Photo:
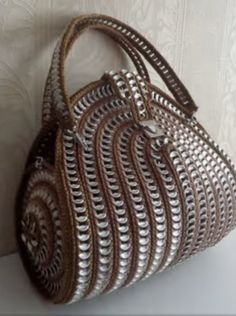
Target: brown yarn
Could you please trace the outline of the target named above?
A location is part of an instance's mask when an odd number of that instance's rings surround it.
[[[111,17],[95,14],[76,17],[70,24],[55,49],[44,92],[42,120],[42,128],[30,151],[16,201],[16,233],[23,262],[33,283],[45,297],[55,303],[67,303],[109,292],[134,283],[162,271],[215,244],[230,232],[236,226],[236,174],[234,165],[193,116],[197,108],[189,93],[167,62],[153,46],[134,29]],[[123,70],[104,74],[101,79],[91,83],[69,98],[65,89],[64,68],[65,59],[75,40],[87,29],[95,29],[109,36],[121,46],[134,63],[138,73]],[[150,83],[150,78],[142,56],[146,59],[163,79],[173,96],[171,97]]]

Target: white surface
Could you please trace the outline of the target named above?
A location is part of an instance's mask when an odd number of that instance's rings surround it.
[[[9,253],[16,249],[14,237],[13,212],[14,199],[29,148],[40,125],[41,108],[43,89],[55,43],[62,31],[72,18],[80,14],[96,12],[111,15],[125,21],[146,36],[168,60],[190,91],[199,108],[198,117],[214,139],[221,145],[236,163],[236,108],[235,104],[236,86],[236,0],[90,0],[50,0],[46,1],[26,0],[0,0],[0,124],[1,128],[0,139],[0,255]],[[67,74],[67,85],[71,92],[86,84],[99,78],[105,70],[126,68],[126,60],[118,48],[105,37],[95,32],[83,36],[74,49],[68,61]],[[152,70],[153,83],[164,89],[164,84]]]
[[[105,295],[89,301],[81,302],[65,306],[52,305],[44,301],[32,287],[29,282],[28,278],[23,269],[18,254],[7,256],[0,259],[0,315],[4,315],[8,314],[15,315],[132,315],[186,314],[190,315],[195,314],[236,314],[236,296],[235,292],[236,282],[236,231],[234,231],[224,240],[216,246],[196,256],[187,262],[179,266],[172,270],[153,277],[130,288],[120,290],[109,295]]]

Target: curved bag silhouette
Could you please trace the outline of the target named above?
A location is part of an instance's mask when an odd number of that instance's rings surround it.
[[[194,117],[197,107],[188,92],[167,62],[147,40],[132,28],[113,18],[102,15],[86,15],[73,19],[56,46],[45,89],[41,130],[31,149],[18,195],[16,207],[17,236],[22,258],[30,277],[45,297],[56,303],[66,303],[96,296],[134,283],[181,262],[196,253],[216,244],[235,227],[236,217],[236,175],[234,167],[227,155],[223,152]],[[120,44],[133,61],[137,72],[126,70],[106,72],[100,79],[89,84],[70,97],[66,94],[63,71],[65,59],[75,40],[87,29],[96,29],[108,35]],[[148,61],[161,77],[171,93],[171,97],[152,85],[143,58]]]

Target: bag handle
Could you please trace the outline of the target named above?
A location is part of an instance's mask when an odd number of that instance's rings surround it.
[[[118,32],[105,26],[101,31],[110,37],[116,42],[120,45],[130,58],[132,61],[135,67],[137,72],[145,81],[150,83],[150,79],[148,71],[143,60],[140,55],[134,47]],[[51,83],[52,71],[52,67],[51,67],[47,78],[45,87],[44,92],[43,109],[42,113],[43,113],[42,117],[43,123],[50,120],[53,115],[52,103],[52,99],[51,95],[52,95]],[[75,41],[75,38],[73,38],[68,46],[69,47],[71,47],[73,42]],[[79,33],[77,33],[75,37],[77,37]],[[67,52],[68,50],[70,48],[67,48]]]
[[[51,77],[52,101],[58,119],[64,128],[74,128],[76,123],[73,116],[72,109],[70,105],[70,101],[65,89],[64,72],[64,62],[70,48],[77,37],[83,32],[88,29],[94,29],[102,31],[111,35],[112,32],[118,32],[122,38],[123,44],[129,42],[129,48],[132,44],[132,52],[134,52],[134,48],[142,54],[144,58],[148,61],[161,77],[172,94],[178,103],[182,105],[187,116],[192,117],[193,113],[198,109],[188,91],[167,62],[160,54],[153,45],[149,43],[146,39],[132,28],[121,22],[113,18],[103,15],[93,14],[91,15],[84,15],[74,19],[69,25],[61,40],[58,44],[54,52],[51,68]],[[115,39],[117,40],[117,34]]]

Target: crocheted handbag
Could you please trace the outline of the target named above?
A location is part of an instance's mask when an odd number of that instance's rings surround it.
[[[188,92],[167,62],[145,38],[132,28],[113,18],[102,15],[86,15],[73,19],[55,49],[46,85],[43,103],[42,128],[30,151],[16,203],[16,229],[22,259],[30,277],[45,297],[56,303],[72,302],[131,285],[180,262],[202,250],[217,243],[235,227],[236,172],[229,158],[218,146],[194,117],[197,107]],[[63,73],[65,59],[76,38],[87,29],[96,29],[106,34],[119,43],[134,63],[138,73],[126,70],[105,72],[102,78],[89,84],[70,97],[66,93]],[[162,78],[173,96],[171,97],[152,84],[142,57],[146,59]]]

